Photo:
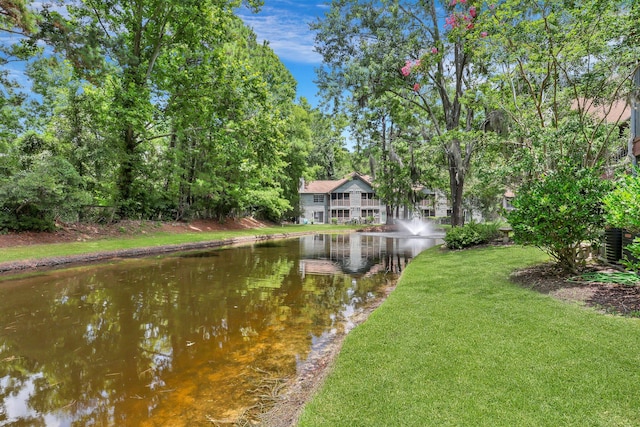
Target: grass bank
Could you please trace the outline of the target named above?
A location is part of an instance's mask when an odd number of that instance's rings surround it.
[[[514,285],[507,278],[514,269],[544,261],[546,256],[534,248],[498,247],[456,252],[442,252],[436,248],[422,253],[406,269],[396,289],[382,306],[348,336],[332,372],[318,393],[306,406],[300,419],[299,426],[586,426],[640,426],[640,320],[603,315]]]
[[[347,231],[354,228],[354,226],[322,225],[287,225],[262,228],[205,232],[169,233],[165,232],[150,232],[133,236],[124,236],[120,238],[109,238],[77,242],[20,246],[4,248],[0,248],[0,263],[21,260],[29,260],[78,255],[84,255],[102,252],[119,251],[140,248],[150,248],[162,246],[181,245],[191,243],[225,240],[246,237],[285,234],[321,232],[326,233]]]

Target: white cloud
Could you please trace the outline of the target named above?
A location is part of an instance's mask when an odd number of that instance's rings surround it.
[[[273,7],[265,8],[258,14],[244,13],[240,15],[246,25],[252,28],[256,34],[259,42],[267,40],[270,46],[281,59],[294,62],[312,64],[321,64],[321,56],[314,51],[314,37],[309,28],[309,23],[313,21],[316,17],[285,5],[279,8]]]

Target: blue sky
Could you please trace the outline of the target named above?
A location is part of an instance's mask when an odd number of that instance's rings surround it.
[[[315,70],[321,63],[321,56],[315,52],[313,47],[314,41],[313,33],[309,30],[309,23],[322,16],[328,9],[328,5],[319,0],[265,0],[264,5],[258,14],[252,14],[247,11],[240,11],[239,14],[245,23],[255,31],[259,42],[267,40],[270,46],[290,71],[298,83],[297,94],[306,98],[314,106],[318,106],[317,88],[314,83],[315,78]]]

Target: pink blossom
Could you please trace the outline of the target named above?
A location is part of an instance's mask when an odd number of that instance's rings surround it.
[[[437,54],[438,53],[438,49],[436,47],[432,47],[431,49],[431,53],[433,54]]]
[[[416,93],[417,92],[419,91],[421,86],[420,85],[419,83],[415,83],[413,87],[413,89]]]
[[[466,4],[466,0],[458,0],[460,4]]]
[[[482,31],[484,32],[481,32],[480,36],[483,38],[488,36],[488,33],[486,31]]]
[[[458,23],[457,16],[455,15],[451,15],[447,17],[446,17],[445,21],[446,25],[452,28],[456,28],[459,24]]]
[[[495,4],[490,4],[489,7],[489,9],[494,10],[495,8]]]
[[[463,20],[466,21],[471,21],[472,19],[472,17],[468,15],[463,15]]]
[[[469,30],[473,29],[474,28],[474,24],[472,23],[470,23],[465,27]]]
[[[417,59],[413,65],[415,67],[419,67],[421,65],[421,61],[419,58],[418,61]]]
[[[457,2],[457,0],[452,0],[450,4],[450,6],[455,6]]]
[[[407,65],[403,67],[402,66],[401,71],[402,75],[406,77],[407,76],[411,73],[411,69],[410,66]]]
[[[475,18],[477,15],[476,7],[475,6],[471,6],[469,9],[469,13],[472,18]]]

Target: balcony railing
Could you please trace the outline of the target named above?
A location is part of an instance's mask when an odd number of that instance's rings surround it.
[[[380,206],[380,200],[376,199],[362,199],[361,201],[361,205],[359,206],[366,207],[376,207]]]

